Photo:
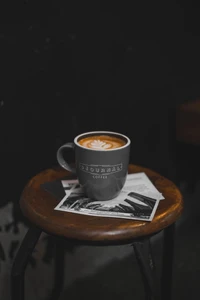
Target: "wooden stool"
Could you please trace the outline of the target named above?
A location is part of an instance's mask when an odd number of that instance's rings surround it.
[[[129,165],[129,173],[145,172],[153,183],[164,196],[165,200],[160,201],[154,219],[150,222],[111,218],[96,217],[57,211],[53,209],[57,205],[58,200],[40,187],[40,184],[62,178],[70,173],[62,169],[49,169],[44,171],[37,175],[28,183],[23,192],[20,200],[20,204],[23,214],[30,220],[33,225],[28,231],[15,258],[12,269],[11,279],[12,289],[12,300],[24,300],[24,275],[26,266],[29,258],[37,242],[42,231],[54,236],[60,236],[75,244],[100,245],[132,244],[143,278],[146,295],[146,299],[159,299],[162,293],[162,299],[171,300],[172,269],[174,240],[174,225],[176,221],[180,216],[183,208],[183,202],[181,194],[177,187],[171,181],[148,169],[139,166]],[[155,267],[150,244],[150,237],[162,230],[164,230],[163,264],[161,282],[161,292],[160,285],[156,281]],[[65,272],[61,271],[57,277],[59,278],[57,291],[61,293],[61,278]],[[60,263],[64,271],[63,254],[60,255]]]
[[[194,191],[195,186],[200,177],[199,174],[199,168],[200,166],[199,161],[200,139],[200,99],[197,98],[196,100],[190,101],[177,106],[176,111],[176,139],[177,143],[176,148],[176,152],[177,182],[179,183],[183,180],[187,185],[187,190],[191,192]]]
[[[188,144],[199,145],[200,145],[200,99],[196,99],[195,101],[188,102],[180,105],[177,107],[176,114],[176,135],[177,141],[183,142]]]

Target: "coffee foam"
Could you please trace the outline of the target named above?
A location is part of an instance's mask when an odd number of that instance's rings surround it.
[[[83,138],[83,139],[79,141],[79,144],[87,148],[97,150],[107,150],[122,147],[125,143],[123,140],[116,137],[104,136],[93,136],[91,137]]]

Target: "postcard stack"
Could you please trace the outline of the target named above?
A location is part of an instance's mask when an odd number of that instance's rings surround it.
[[[153,218],[160,201],[164,199],[163,195],[159,192],[153,184],[145,173],[137,173],[133,174],[128,174],[126,182],[120,194],[115,198],[111,200],[105,201],[96,201],[86,197],[82,189],[77,180],[61,180],[61,185],[63,189],[63,193],[64,195],[62,199],[54,209],[57,210],[86,215],[95,216],[130,219],[137,220],[151,221]]]

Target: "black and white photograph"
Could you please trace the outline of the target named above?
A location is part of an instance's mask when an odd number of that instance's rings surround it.
[[[154,199],[163,200],[164,198],[162,194],[156,188],[145,173],[143,172],[139,172],[141,173],[129,174],[128,173],[127,177],[125,185],[123,189],[126,191],[130,191],[135,192],[144,196],[150,197]]]
[[[73,179],[75,180],[64,180],[60,181],[62,182],[62,185],[65,191],[68,191],[72,189],[79,188],[80,186],[80,184],[79,184],[77,179]]]
[[[82,189],[81,188],[79,189],[74,189],[70,192],[72,193],[67,193],[66,196],[61,202],[60,208],[72,210],[75,210],[80,211],[82,207],[83,208],[87,207],[87,204],[92,201],[91,200],[85,196],[85,195]]]
[[[138,220],[142,220],[151,221],[153,218],[160,200],[160,199],[164,199],[154,186],[149,180],[145,173],[140,173],[140,174],[127,175],[127,181],[125,184],[124,188],[116,198],[110,200],[104,201],[96,201],[85,196],[83,189],[78,185],[77,181],[61,181],[66,194],[65,196],[55,208],[55,210],[59,210],[63,211],[96,216],[109,217],[124,218]],[[147,196],[147,189],[151,195],[154,194],[155,198]],[[134,185],[136,190],[138,190],[138,186],[140,186],[140,193],[134,191]],[[145,192],[146,191],[145,195],[142,195],[141,186]]]

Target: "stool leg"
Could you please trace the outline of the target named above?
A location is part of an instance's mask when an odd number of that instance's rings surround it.
[[[164,234],[163,253],[163,260],[162,271],[161,284],[162,300],[171,300],[172,296],[171,297],[172,283],[172,274],[173,268],[174,248],[174,240],[175,224],[172,224],[164,230]]]
[[[50,296],[47,300],[51,300],[58,299],[62,291],[64,283],[64,276],[65,258],[65,249],[63,241],[56,238],[55,241],[55,252],[54,271],[54,286]]]
[[[11,272],[11,299],[14,300],[24,300],[24,276],[26,267],[28,263],[28,261],[37,242],[39,238],[41,233],[41,229],[35,227],[31,227],[26,234],[25,238],[23,240],[15,258],[13,264]]]
[[[140,268],[143,280],[144,283],[146,300],[154,299],[156,300],[160,299],[160,285],[157,279],[156,273],[155,270],[155,265],[152,252],[150,241],[150,239],[146,239],[148,240],[138,241],[133,243],[133,245],[136,257],[137,260]]]

